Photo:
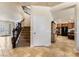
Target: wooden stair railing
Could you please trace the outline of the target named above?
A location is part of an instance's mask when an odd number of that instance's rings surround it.
[[[19,22],[17,27],[13,29],[13,32],[12,43],[14,49],[16,47],[16,43],[17,39],[18,38],[21,31],[21,22],[20,24]]]

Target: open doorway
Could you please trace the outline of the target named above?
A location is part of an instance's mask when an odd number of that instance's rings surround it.
[[[54,16],[55,26],[56,28],[54,30],[57,30],[55,31],[55,36],[53,35],[54,36],[54,39],[53,39],[55,41],[55,43],[52,43],[54,48],[57,48],[60,49],[64,53],[65,56],[67,56],[68,55],[68,53],[72,53],[73,55],[74,49],[75,49],[75,38],[74,37],[75,37],[74,31],[75,32],[75,20],[76,18],[75,18],[75,8],[74,7],[68,7],[68,8],[65,8],[60,10],[53,13],[53,16]],[[67,52],[69,52],[67,53]],[[53,26],[53,25],[52,25]],[[52,35],[52,34],[51,35]]]

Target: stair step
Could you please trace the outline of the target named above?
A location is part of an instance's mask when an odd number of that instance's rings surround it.
[[[21,34],[30,34],[30,32],[21,32]]]
[[[18,41],[17,47],[23,47],[29,45],[30,45],[30,27],[23,27],[21,31],[21,32],[19,39],[19,43]]]

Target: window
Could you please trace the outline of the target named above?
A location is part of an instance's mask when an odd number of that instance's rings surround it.
[[[11,22],[8,22],[0,21],[0,36],[7,35],[11,35],[11,31],[12,33],[11,29],[12,27],[11,26]]]

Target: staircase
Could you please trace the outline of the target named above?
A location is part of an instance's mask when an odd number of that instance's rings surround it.
[[[30,27],[23,27],[18,38],[18,43],[17,41],[16,47],[23,47],[30,46]]]

